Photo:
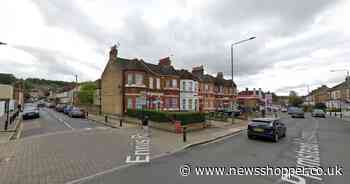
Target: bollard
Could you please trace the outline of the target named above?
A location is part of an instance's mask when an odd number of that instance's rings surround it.
[[[187,141],[186,132],[186,128],[188,127],[183,127],[183,142],[186,142]]]
[[[122,119],[120,119],[120,127],[122,127]]]
[[[105,115],[105,120],[106,124],[108,121],[108,117],[109,116]]]

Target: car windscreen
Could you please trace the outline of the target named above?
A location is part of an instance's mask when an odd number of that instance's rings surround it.
[[[252,122],[264,123],[269,124],[271,123],[271,121],[263,120],[252,120]]]
[[[317,109],[313,111],[316,113],[323,113],[323,110]]]

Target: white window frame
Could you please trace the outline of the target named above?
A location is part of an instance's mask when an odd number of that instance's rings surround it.
[[[186,110],[186,99],[183,99],[182,102],[182,106],[183,110]]]
[[[188,99],[188,109],[191,110],[193,109],[193,100],[192,99]]]
[[[177,79],[172,79],[172,84],[170,85],[174,88],[177,88]]]
[[[127,83],[128,85],[132,85],[134,81],[133,80],[133,74],[132,73],[128,73],[127,76]]]
[[[183,86],[182,87],[183,91],[186,91],[186,81],[183,81],[182,84]]]
[[[135,84],[138,85],[143,85],[143,75],[139,73],[136,73],[135,76]]]
[[[127,97],[127,108],[129,109],[133,109],[132,97],[131,99],[131,97]]]
[[[156,81],[156,85],[157,89],[160,89],[160,78],[157,78]]]
[[[192,93],[193,89],[193,82],[191,81],[189,81],[189,91],[191,91]]]
[[[149,77],[149,88],[152,89],[153,89],[153,81],[154,81],[153,77]]]

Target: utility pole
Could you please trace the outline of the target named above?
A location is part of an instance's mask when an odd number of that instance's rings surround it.
[[[255,39],[257,37],[250,37],[250,38],[236,42],[231,44],[231,71],[232,87],[233,91],[234,89],[234,76],[233,72],[234,74],[233,70],[234,66],[233,68],[233,48],[234,46],[242,43],[247,41]],[[234,114],[233,109],[231,106],[231,111],[232,125],[234,122]],[[238,66],[237,68],[237,76],[238,74]],[[237,64],[238,62],[238,56],[237,58]],[[235,106],[236,108],[236,103]],[[232,106],[232,104],[230,105]]]
[[[78,80],[78,75],[77,74],[73,75],[75,76],[75,86],[73,90],[72,105],[75,105],[74,101],[75,103],[75,98],[77,98],[78,94],[77,94]]]

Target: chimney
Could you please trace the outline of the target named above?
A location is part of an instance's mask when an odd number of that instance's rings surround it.
[[[258,95],[261,96],[262,96],[262,90],[263,89],[259,88],[259,92]]]
[[[118,52],[117,45],[115,45],[111,47],[109,54],[109,59],[112,60],[116,60],[117,58]]]
[[[244,89],[247,91],[248,91],[248,88]]]
[[[158,65],[170,67],[168,66],[171,66],[171,62],[170,57],[166,57],[164,58],[163,58],[159,60],[159,64]]]
[[[253,89],[253,95],[258,95],[256,93],[256,89],[254,87]]]
[[[204,75],[204,68],[202,64],[201,66],[195,67],[192,68],[192,74],[193,74],[198,77],[199,76],[200,76]]]
[[[223,79],[223,72],[218,72],[217,74],[217,78],[222,79]]]

